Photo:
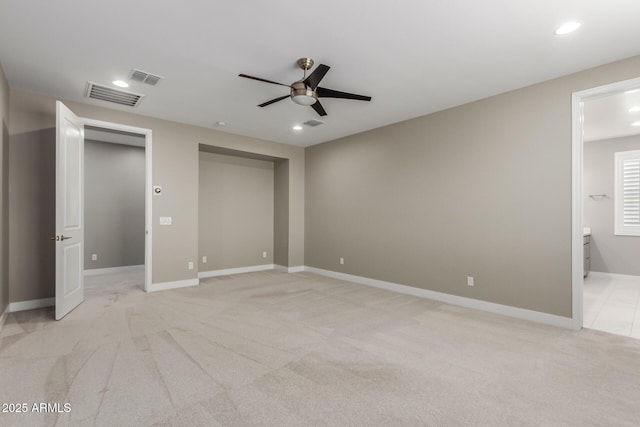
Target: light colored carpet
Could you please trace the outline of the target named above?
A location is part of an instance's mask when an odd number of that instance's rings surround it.
[[[86,301],[61,321],[53,321],[51,308],[11,314],[0,336],[0,387],[3,403],[71,403],[71,413],[0,414],[0,426],[62,425],[133,426],[156,425],[201,426],[417,426],[545,426],[566,425],[637,426],[640,419],[640,340],[585,330],[577,332],[521,321],[305,273],[292,274],[270,271],[206,279],[197,287],[146,294],[139,288],[143,276],[121,275],[115,285],[104,287],[109,278],[88,278]]]

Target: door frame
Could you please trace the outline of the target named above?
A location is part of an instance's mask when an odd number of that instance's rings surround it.
[[[584,150],[583,133],[584,112],[583,105],[585,100],[601,97],[628,90],[640,88],[640,77],[638,77],[572,93],[572,246],[572,329],[579,329],[583,327],[583,290],[584,282],[583,271],[584,267],[583,260],[583,157]]]
[[[85,118],[81,118],[85,126],[99,127],[104,129],[120,131],[144,135],[145,139],[145,273],[144,288],[145,292],[149,292],[152,282],[152,232],[153,228],[152,199],[152,146],[152,130],[150,129],[91,119]]]

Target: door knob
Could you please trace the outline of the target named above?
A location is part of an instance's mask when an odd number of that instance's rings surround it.
[[[60,237],[58,236],[53,236],[55,237],[51,237],[50,240],[52,240],[59,241],[60,239]]]
[[[63,235],[61,235],[60,238],[60,240],[65,240],[73,238],[71,237],[67,237]]]

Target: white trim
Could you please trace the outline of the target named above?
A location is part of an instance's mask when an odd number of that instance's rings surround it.
[[[590,271],[589,274],[590,277],[601,279],[616,279],[621,280],[640,281],[640,276],[633,275],[629,275],[613,273],[602,272]]]
[[[48,298],[32,300],[23,301],[15,302],[9,304],[9,312],[15,312],[36,309],[48,307],[55,306],[55,297],[51,297],[53,298]]]
[[[288,273],[293,273],[304,272],[305,270],[305,266],[288,267],[275,264],[274,267],[275,270],[282,271]]]
[[[151,292],[167,290],[187,287],[199,285],[199,279],[190,279],[178,281],[170,282],[157,283],[151,284],[147,292]]]
[[[570,318],[504,305],[428,290],[384,281],[311,267],[305,267],[305,271],[329,277],[384,289],[423,298],[435,300],[451,304],[498,314],[564,328],[573,328],[573,320]]]
[[[268,264],[264,265],[261,265],[245,267],[234,268],[215,270],[207,271],[198,273],[198,278],[204,278],[220,276],[227,275],[238,274],[268,270],[273,270],[276,266],[273,264]]]
[[[0,317],[0,332],[1,332],[5,324],[7,318],[10,311],[9,309],[9,305],[8,303],[4,311]]]
[[[640,77],[572,93],[572,234],[572,329],[580,329],[583,325],[583,287],[584,283],[583,234],[583,131],[583,103],[585,99],[597,97],[640,87]]]
[[[152,285],[152,251],[153,211],[152,194],[153,180],[152,133],[151,129],[137,127],[87,118],[82,118],[85,125],[133,133],[141,134],[145,136],[145,228],[146,237],[145,242],[145,280],[144,287],[145,291],[149,292]]]
[[[138,271],[143,271],[145,266],[146,265],[134,265],[130,266],[114,267],[109,268],[89,269],[84,270],[84,276],[93,276],[107,274],[124,273]]]
[[[152,283],[152,252],[153,206],[153,198],[152,194],[153,188],[153,167],[152,144],[152,131],[148,129],[148,133],[145,134],[145,185],[146,189],[145,196],[145,268],[145,278],[144,289],[147,293]]]
[[[583,167],[583,103],[580,94],[575,92],[572,96],[572,199],[571,251],[572,291],[572,329],[580,329],[583,324],[583,309],[584,251],[583,207],[582,175]]]

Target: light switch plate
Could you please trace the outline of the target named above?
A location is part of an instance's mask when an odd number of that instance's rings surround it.
[[[160,225],[172,225],[172,217],[160,217]]]

